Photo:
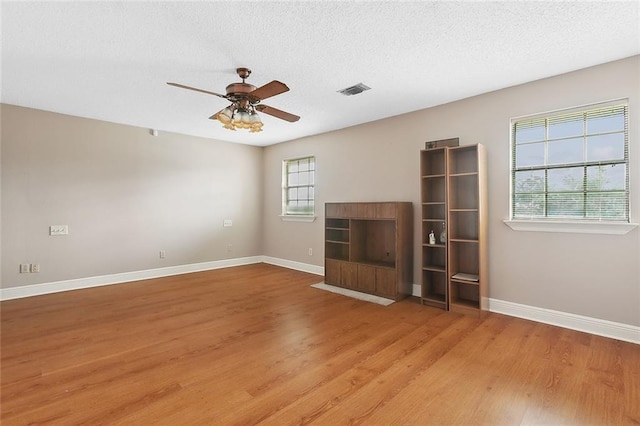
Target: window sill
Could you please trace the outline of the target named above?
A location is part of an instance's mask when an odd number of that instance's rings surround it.
[[[564,233],[582,233],[597,234],[620,235],[625,235],[639,225],[635,223],[605,222],[600,221],[596,222],[560,221],[521,220],[503,220],[505,224],[515,231],[551,232]]]
[[[302,215],[280,215],[280,217],[282,221],[303,222],[314,222],[317,216],[313,215],[308,215],[310,216]]]

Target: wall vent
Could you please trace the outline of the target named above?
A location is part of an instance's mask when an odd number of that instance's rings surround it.
[[[362,83],[359,83],[355,85],[338,91],[338,93],[340,93],[346,96],[349,96],[358,94],[371,89],[371,88]]]

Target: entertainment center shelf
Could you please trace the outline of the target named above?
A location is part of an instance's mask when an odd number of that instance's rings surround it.
[[[412,265],[413,255],[413,233],[412,206],[410,202],[378,202],[374,203],[325,203],[325,283],[369,293],[396,300],[411,294],[413,279]]]
[[[438,142],[427,142],[432,148],[421,151],[420,165],[421,169],[422,247],[422,266],[421,299],[422,304],[462,313],[476,315],[487,309],[488,287],[486,236],[487,221],[486,212],[486,154],[482,144],[458,146],[455,140],[455,146],[438,146]]]

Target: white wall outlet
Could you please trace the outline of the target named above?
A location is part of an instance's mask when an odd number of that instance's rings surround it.
[[[166,254],[164,250],[160,250],[159,253],[159,258],[164,259],[166,256]]]
[[[223,227],[232,227],[233,223],[232,225],[232,220],[230,219],[227,219],[223,220]]]
[[[33,273],[39,273],[40,271],[40,265],[38,264],[30,264],[30,272]]]
[[[19,269],[21,274],[24,273],[29,273],[30,271],[30,265],[28,264],[20,264],[20,265]]]
[[[49,235],[51,236],[68,235],[69,231],[68,230],[68,225],[51,225],[49,228]]]
[[[312,248],[309,248],[308,251],[308,255],[311,256],[313,255],[313,251]]]

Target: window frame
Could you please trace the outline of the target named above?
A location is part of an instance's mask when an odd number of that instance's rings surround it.
[[[515,117],[510,120],[509,127],[510,166],[509,171],[509,219],[502,221],[514,230],[521,231],[564,232],[613,234],[625,234],[638,225],[631,222],[631,217],[630,161],[629,149],[631,144],[629,140],[629,104],[628,99],[618,99],[613,101],[595,103],[572,108],[556,110],[537,114]],[[587,194],[599,192],[595,190],[590,191],[586,182],[581,190],[585,198],[583,202],[582,217],[558,216],[549,215],[545,201],[545,208],[544,215],[520,216],[515,216],[514,211],[516,199],[516,172],[528,170],[542,171],[545,176],[542,193],[546,197],[555,191],[549,191],[549,183],[546,177],[549,170],[576,167],[583,167],[586,173],[587,167],[595,166],[584,157],[584,151],[582,161],[569,162],[560,166],[552,164],[547,164],[548,144],[556,138],[549,138],[548,130],[550,121],[557,120],[562,116],[582,114],[583,127],[586,122],[587,116],[597,110],[612,107],[624,107],[624,160],[601,161],[602,165],[612,163],[625,165],[625,205],[626,218],[588,217]],[[544,121],[544,138],[540,142],[544,143],[545,158],[542,165],[516,167],[516,149],[515,130],[517,124],[532,121]],[[584,127],[582,134],[576,137],[585,139],[589,137],[589,132]]]
[[[295,221],[310,222],[314,221],[316,217],[315,212],[315,192],[317,163],[315,155],[308,155],[294,158],[286,159],[282,161],[282,190],[281,201],[282,205],[281,216],[282,220],[291,221]],[[300,188],[304,187],[313,189],[313,195],[306,198],[307,201],[312,201],[313,206],[310,212],[306,212],[296,213],[289,210],[289,189],[294,188]],[[312,182],[300,185],[289,185],[290,165],[294,162],[298,162],[302,160],[312,160],[313,169],[302,172],[312,171],[311,177]],[[293,173],[301,173],[299,170]],[[295,199],[300,201],[300,198]]]

